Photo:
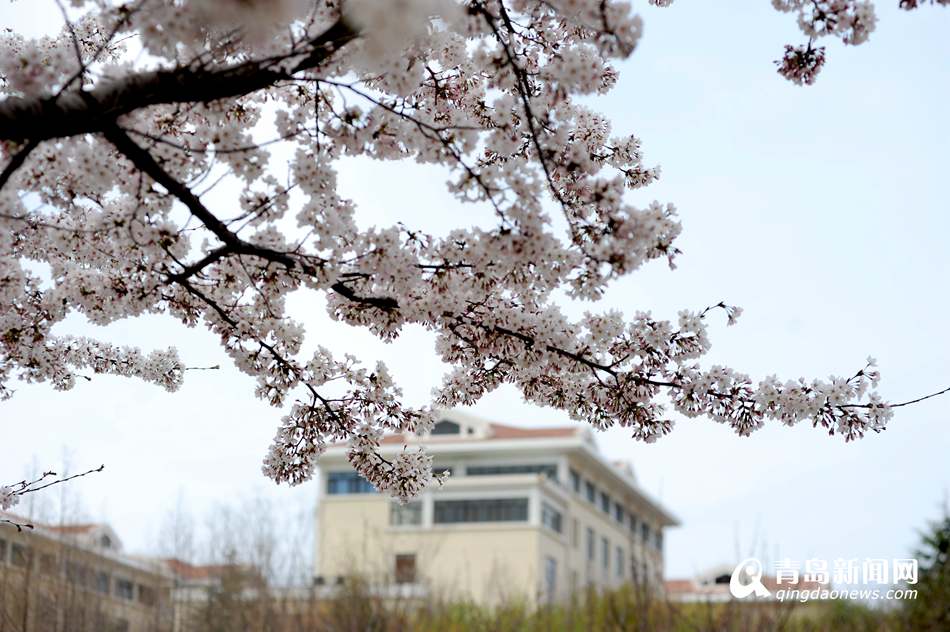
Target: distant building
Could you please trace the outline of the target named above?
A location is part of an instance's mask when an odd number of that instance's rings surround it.
[[[666,597],[671,601],[686,603],[724,602],[734,600],[730,590],[730,583],[735,565],[718,566],[698,575],[694,578],[667,580],[665,584]],[[810,593],[817,590],[828,589],[829,585],[810,580],[800,579],[792,583],[784,582],[780,585],[774,576],[763,575],[760,580],[763,587],[770,593],[766,596],[751,596],[743,598],[751,601],[777,601],[776,593],[781,590],[796,590]]]
[[[446,412],[424,441],[438,471],[452,472],[444,487],[425,492],[418,500],[402,505],[377,492],[346,463],[346,446],[333,446],[320,458],[315,571],[315,585],[332,587],[350,575],[361,575],[404,595],[431,593],[492,604],[516,595],[533,601],[558,601],[588,587],[613,588],[631,582],[647,583],[662,589],[664,528],[679,524],[671,514],[637,485],[630,467],[611,464],[599,452],[590,429],[581,426],[536,428],[522,428],[488,422],[456,412]],[[393,435],[383,439],[383,454],[393,454],[421,440],[414,436]]]
[[[157,561],[164,566],[174,579],[171,597],[174,612],[172,632],[202,632],[216,625],[220,627],[227,622],[223,613],[240,609],[240,615],[249,629],[265,629],[264,621],[272,616],[263,606],[271,601],[272,595],[260,570],[247,565],[234,563],[207,565],[196,565],[177,559],[162,559]]]
[[[123,555],[121,542],[113,530],[104,524],[36,525],[19,531],[8,524],[0,528],[0,605],[3,609],[0,630],[15,630],[19,632],[49,632],[55,630],[74,632],[164,632],[170,629],[172,613],[170,594],[172,578],[160,565]],[[27,521],[9,514],[0,514],[4,518],[20,523]]]
[[[239,603],[242,617],[259,622],[274,616],[260,604],[272,605],[276,599],[259,570],[240,564],[196,565],[176,559],[160,559],[123,554],[121,540],[108,525],[94,523],[54,525],[32,523],[33,527],[19,531],[11,524],[0,527],[0,632],[203,632],[208,629],[207,617],[220,617],[222,612]],[[310,603],[285,589],[280,596],[284,610],[301,609]],[[25,524],[31,521],[9,514],[0,515],[16,523]]]

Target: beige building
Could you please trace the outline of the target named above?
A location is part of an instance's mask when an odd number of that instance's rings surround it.
[[[332,446],[320,460],[315,569],[315,584],[330,587],[357,573],[399,594],[428,594],[492,604],[515,597],[534,601],[564,600],[584,588],[613,588],[632,582],[662,587],[664,528],[677,525],[675,517],[637,486],[631,467],[608,463],[598,450],[591,429],[583,427],[520,428],[492,423],[453,411],[445,413],[424,442],[433,455],[435,470],[452,472],[446,483],[403,507],[377,492],[346,463],[346,446]],[[384,438],[382,452],[393,454],[419,441],[419,437],[397,435]]]
[[[259,571],[241,564],[197,565],[174,559],[141,557],[126,554],[116,533],[106,524],[71,524],[49,525],[33,523],[33,527],[20,530],[10,524],[0,525],[0,632],[203,632],[215,625],[220,629],[236,617],[250,629],[289,630],[297,628],[277,626],[277,619],[283,624],[293,623],[291,615],[311,604],[294,593],[271,591]],[[14,515],[0,513],[0,518],[23,525],[31,521]]]
[[[170,629],[172,607],[170,600],[172,577],[158,564],[123,555],[121,541],[110,527],[100,524],[38,525],[20,530],[5,523],[0,533],[0,632],[162,632]],[[23,524],[26,520],[9,514],[0,514],[0,518]]]

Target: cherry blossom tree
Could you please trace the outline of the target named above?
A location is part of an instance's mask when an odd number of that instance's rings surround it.
[[[277,482],[299,483],[311,477],[316,459],[331,441],[350,441],[350,463],[379,489],[404,499],[433,481],[428,455],[407,449],[389,459],[378,450],[383,432],[425,432],[436,408],[469,405],[502,384],[515,385],[527,401],[553,406],[600,429],[619,424],[646,442],[671,432],[670,412],[711,418],[747,435],[770,421],[792,426],[804,420],[849,440],[882,430],[898,405],[885,403],[875,391],[879,376],[872,359],[849,376],[818,380],[753,379],[730,368],[700,364],[710,345],[706,322],[720,312],[732,325],[741,309],[725,304],[681,312],[674,323],[650,315],[590,312],[578,321],[563,316],[553,295],[594,302],[610,283],[656,258],[674,264],[680,227],[672,204],[630,205],[624,194],[656,181],[660,170],[646,163],[637,137],[612,135],[610,121],[579,103],[577,97],[609,91],[619,78],[612,63],[633,54],[641,34],[641,20],[624,1],[594,0],[73,0],[58,4],[67,25],[58,36],[29,39],[9,30],[0,36],[0,137],[4,160],[0,183],[0,395],[10,397],[15,381],[46,382],[64,391],[86,372],[137,377],[174,392],[190,370],[175,349],[141,350],[52,331],[71,312],[99,325],[147,314],[161,314],[214,333],[238,369],[256,378],[256,395],[285,412],[262,467]],[[488,207],[496,220],[491,228],[462,227],[438,238],[418,226],[359,229],[353,203],[338,193],[336,164],[345,155],[443,165],[452,173],[446,185],[460,203]],[[384,364],[323,349],[303,355],[304,325],[286,309],[288,295],[301,290],[323,293],[332,318],[390,341],[412,323],[432,331],[438,356],[452,367],[426,407],[410,407]],[[876,25],[871,3],[848,0],[773,0],[776,9],[796,15],[809,43],[786,50],[778,71],[796,83],[811,84],[825,59],[822,37],[861,45]],[[233,199],[225,206],[210,205],[207,182],[224,169],[235,186]],[[278,145],[293,153],[286,179],[269,166]],[[3,489],[4,504],[15,502],[14,489]]]

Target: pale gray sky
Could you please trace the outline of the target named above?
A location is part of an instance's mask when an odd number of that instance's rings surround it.
[[[723,299],[746,309],[737,327],[715,327],[710,362],[725,362],[758,378],[773,373],[786,377],[851,374],[871,354],[879,360],[884,398],[902,400],[950,385],[945,327],[950,304],[943,284],[950,270],[948,195],[950,67],[950,10],[928,7],[914,13],[898,12],[896,0],[878,1],[879,25],[867,44],[852,49],[829,42],[829,61],[814,87],[799,88],[778,77],[771,64],[786,43],[801,40],[793,20],[772,10],[766,2],[679,2],[662,11],[640,2],[647,33],[612,94],[591,103],[615,121],[615,131],[640,135],[648,162],[663,165],[663,179],[636,198],[676,203],[684,225],[678,271],[656,264],[614,285],[596,309],[649,310],[664,318]],[[916,540],[915,530],[937,513],[950,485],[949,397],[901,409],[886,432],[849,445],[809,427],[769,427],[744,440],[709,420],[680,420],[672,435],[652,445],[638,444],[617,428],[598,437],[605,454],[631,460],[643,485],[680,517],[684,525],[667,536],[667,576],[683,576],[753,551],[796,559],[906,556]],[[253,398],[251,379],[227,369],[190,374],[182,391],[172,395],[139,382],[103,377],[62,394],[43,386],[22,387],[0,410],[5,438],[0,447],[5,479],[19,478],[32,463],[57,467],[67,446],[74,468],[105,463],[107,471],[76,484],[91,514],[110,520],[131,549],[153,548],[160,521],[181,493],[197,512],[213,503],[259,493],[299,507],[317,494],[313,483],[294,490],[276,487],[260,475],[260,462],[281,414]],[[351,162],[342,167],[342,186],[360,205],[364,223],[405,222],[436,232],[471,221],[474,211],[457,205],[442,189],[442,173],[408,165]],[[292,312],[308,326],[309,342],[388,361],[411,400],[422,402],[442,372],[427,335],[414,329],[389,346],[327,320],[318,297],[300,295]],[[112,339],[149,348],[176,344],[189,365],[229,364],[211,335],[156,318],[119,323],[107,329]],[[507,387],[480,402],[473,411],[498,421],[534,425],[569,423],[564,414],[527,405]],[[50,2],[0,5],[0,26],[35,32],[58,20]],[[89,331],[77,320],[64,330]],[[565,305],[569,314],[591,305]]]

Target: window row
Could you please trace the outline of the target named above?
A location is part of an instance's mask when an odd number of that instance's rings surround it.
[[[473,465],[465,467],[465,474],[469,476],[504,475],[509,474],[542,474],[552,480],[557,480],[557,468],[555,464],[545,463],[547,464],[514,464],[492,465]],[[355,471],[336,471],[327,473],[327,495],[374,493],[377,491],[373,486]],[[437,475],[446,472],[453,474],[455,469],[451,466],[433,467],[433,474]]]
[[[355,494],[374,493],[377,491],[374,486],[355,471],[337,471],[328,473],[327,482],[327,492],[330,495],[345,494]]]
[[[603,512],[614,517],[618,523],[623,524],[628,513],[620,502],[613,500],[609,493],[603,490],[598,490],[596,486],[592,481],[582,479],[581,475],[575,469],[570,469],[569,472],[571,487],[575,493],[586,498],[591,504],[598,505]]]
[[[611,544],[608,536],[600,536],[600,563],[605,574],[609,574],[613,562],[613,567],[616,577],[620,578],[624,577],[626,563],[625,551],[621,545],[616,545],[613,549],[613,557],[611,554]],[[586,539],[587,559],[589,564],[593,564],[597,562],[597,535],[595,531],[591,526],[586,529]]]
[[[517,499],[482,499],[434,501],[434,523],[449,523],[511,521],[526,521],[528,516],[527,498]],[[414,501],[403,504],[394,501],[390,505],[390,514],[389,521],[391,526],[421,526],[423,508],[421,501]],[[541,521],[544,526],[557,533],[563,533],[563,514],[545,501],[541,508]]]
[[[136,584],[129,579],[111,575],[107,572],[73,560],[60,560],[55,554],[44,552],[35,553],[31,546],[16,542],[9,543],[0,538],[0,562],[24,569],[35,569],[46,575],[64,575],[67,581],[74,585],[93,590],[104,595],[110,595],[130,601],[136,600],[145,605],[151,606],[157,604],[158,598],[156,589],[147,585],[138,584],[136,593]]]
[[[501,498],[496,499],[436,500],[433,504],[433,523],[440,524],[472,523],[487,522],[523,522],[528,520],[528,498]]]
[[[471,476],[515,474],[544,474],[548,479],[556,480],[557,474],[557,466],[554,464],[508,464],[506,465],[474,465],[466,467],[466,475]]]
[[[660,529],[652,529],[648,523],[638,518],[636,514],[626,509],[620,502],[613,500],[606,491],[598,490],[596,485],[591,481],[582,478],[579,472],[571,468],[569,472],[571,487],[575,494],[583,497],[592,504],[599,507],[604,513],[611,515],[616,522],[621,525],[627,524],[631,534],[640,536],[643,542],[660,550],[662,549],[662,533]]]

